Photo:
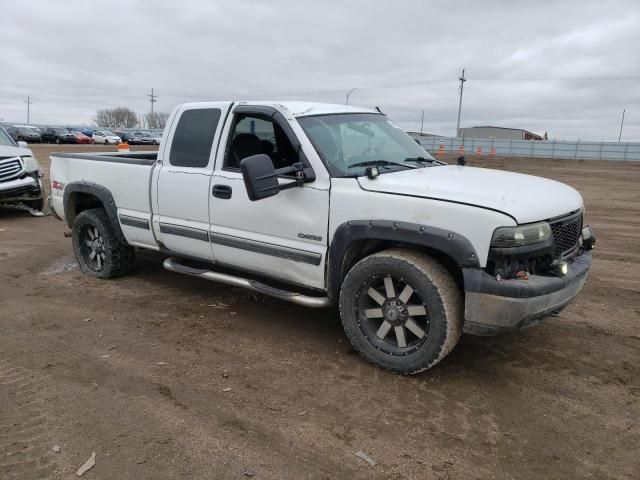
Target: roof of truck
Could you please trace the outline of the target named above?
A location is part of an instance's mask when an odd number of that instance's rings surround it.
[[[302,101],[279,101],[238,101],[237,104],[263,105],[276,107],[279,106],[283,107],[291,113],[294,117],[313,115],[331,114],[352,113],[379,113],[378,111],[369,108],[349,105]]]

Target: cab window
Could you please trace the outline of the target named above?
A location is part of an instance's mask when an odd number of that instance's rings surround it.
[[[196,168],[202,168],[208,165],[215,134],[221,114],[221,110],[216,108],[186,110],[181,114],[172,140],[169,161],[171,165]]]
[[[265,154],[270,157],[275,169],[285,167],[299,161],[297,153],[281,127],[269,118],[256,115],[237,115],[227,145],[223,169],[238,170],[242,159],[259,154]]]

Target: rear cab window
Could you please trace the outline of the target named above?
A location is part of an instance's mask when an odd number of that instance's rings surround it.
[[[171,144],[169,159],[170,165],[195,168],[203,168],[208,165],[214,138],[221,114],[221,110],[216,108],[187,110],[183,112],[177,124]]]

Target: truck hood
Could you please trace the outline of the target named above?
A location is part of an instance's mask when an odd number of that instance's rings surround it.
[[[540,177],[491,169],[452,165],[427,167],[382,174],[374,179],[359,177],[358,182],[363,189],[368,191],[421,197],[467,204],[502,212],[514,218],[518,224],[528,223],[556,217],[581,208],[584,204],[581,195],[574,189],[562,183]]]
[[[33,156],[31,149],[14,146],[10,146],[0,145],[0,158],[12,157],[21,156]]]

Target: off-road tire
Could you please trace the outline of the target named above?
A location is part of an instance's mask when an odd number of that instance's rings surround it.
[[[132,270],[134,263],[134,248],[119,241],[115,234],[113,227],[105,211],[102,208],[83,210],[74,220],[72,231],[72,238],[74,253],[83,273],[100,278],[113,278],[125,275]],[[87,239],[83,233],[90,227],[96,228],[101,237],[104,254],[101,268],[97,268],[92,262],[83,243]]]
[[[415,374],[431,368],[443,359],[456,345],[462,333],[464,318],[464,304],[462,292],[449,271],[436,260],[421,252],[414,250],[397,248],[384,251],[371,255],[358,262],[347,274],[341,288],[339,305],[342,322],[346,334],[355,349],[369,362],[388,371],[401,374]],[[401,278],[413,287],[416,293],[425,305],[427,313],[428,331],[422,344],[413,351],[399,354],[388,353],[373,345],[380,339],[374,338],[375,342],[368,338],[360,324],[368,319],[358,311],[358,293],[371,277],[390,275],[396,278]]]

